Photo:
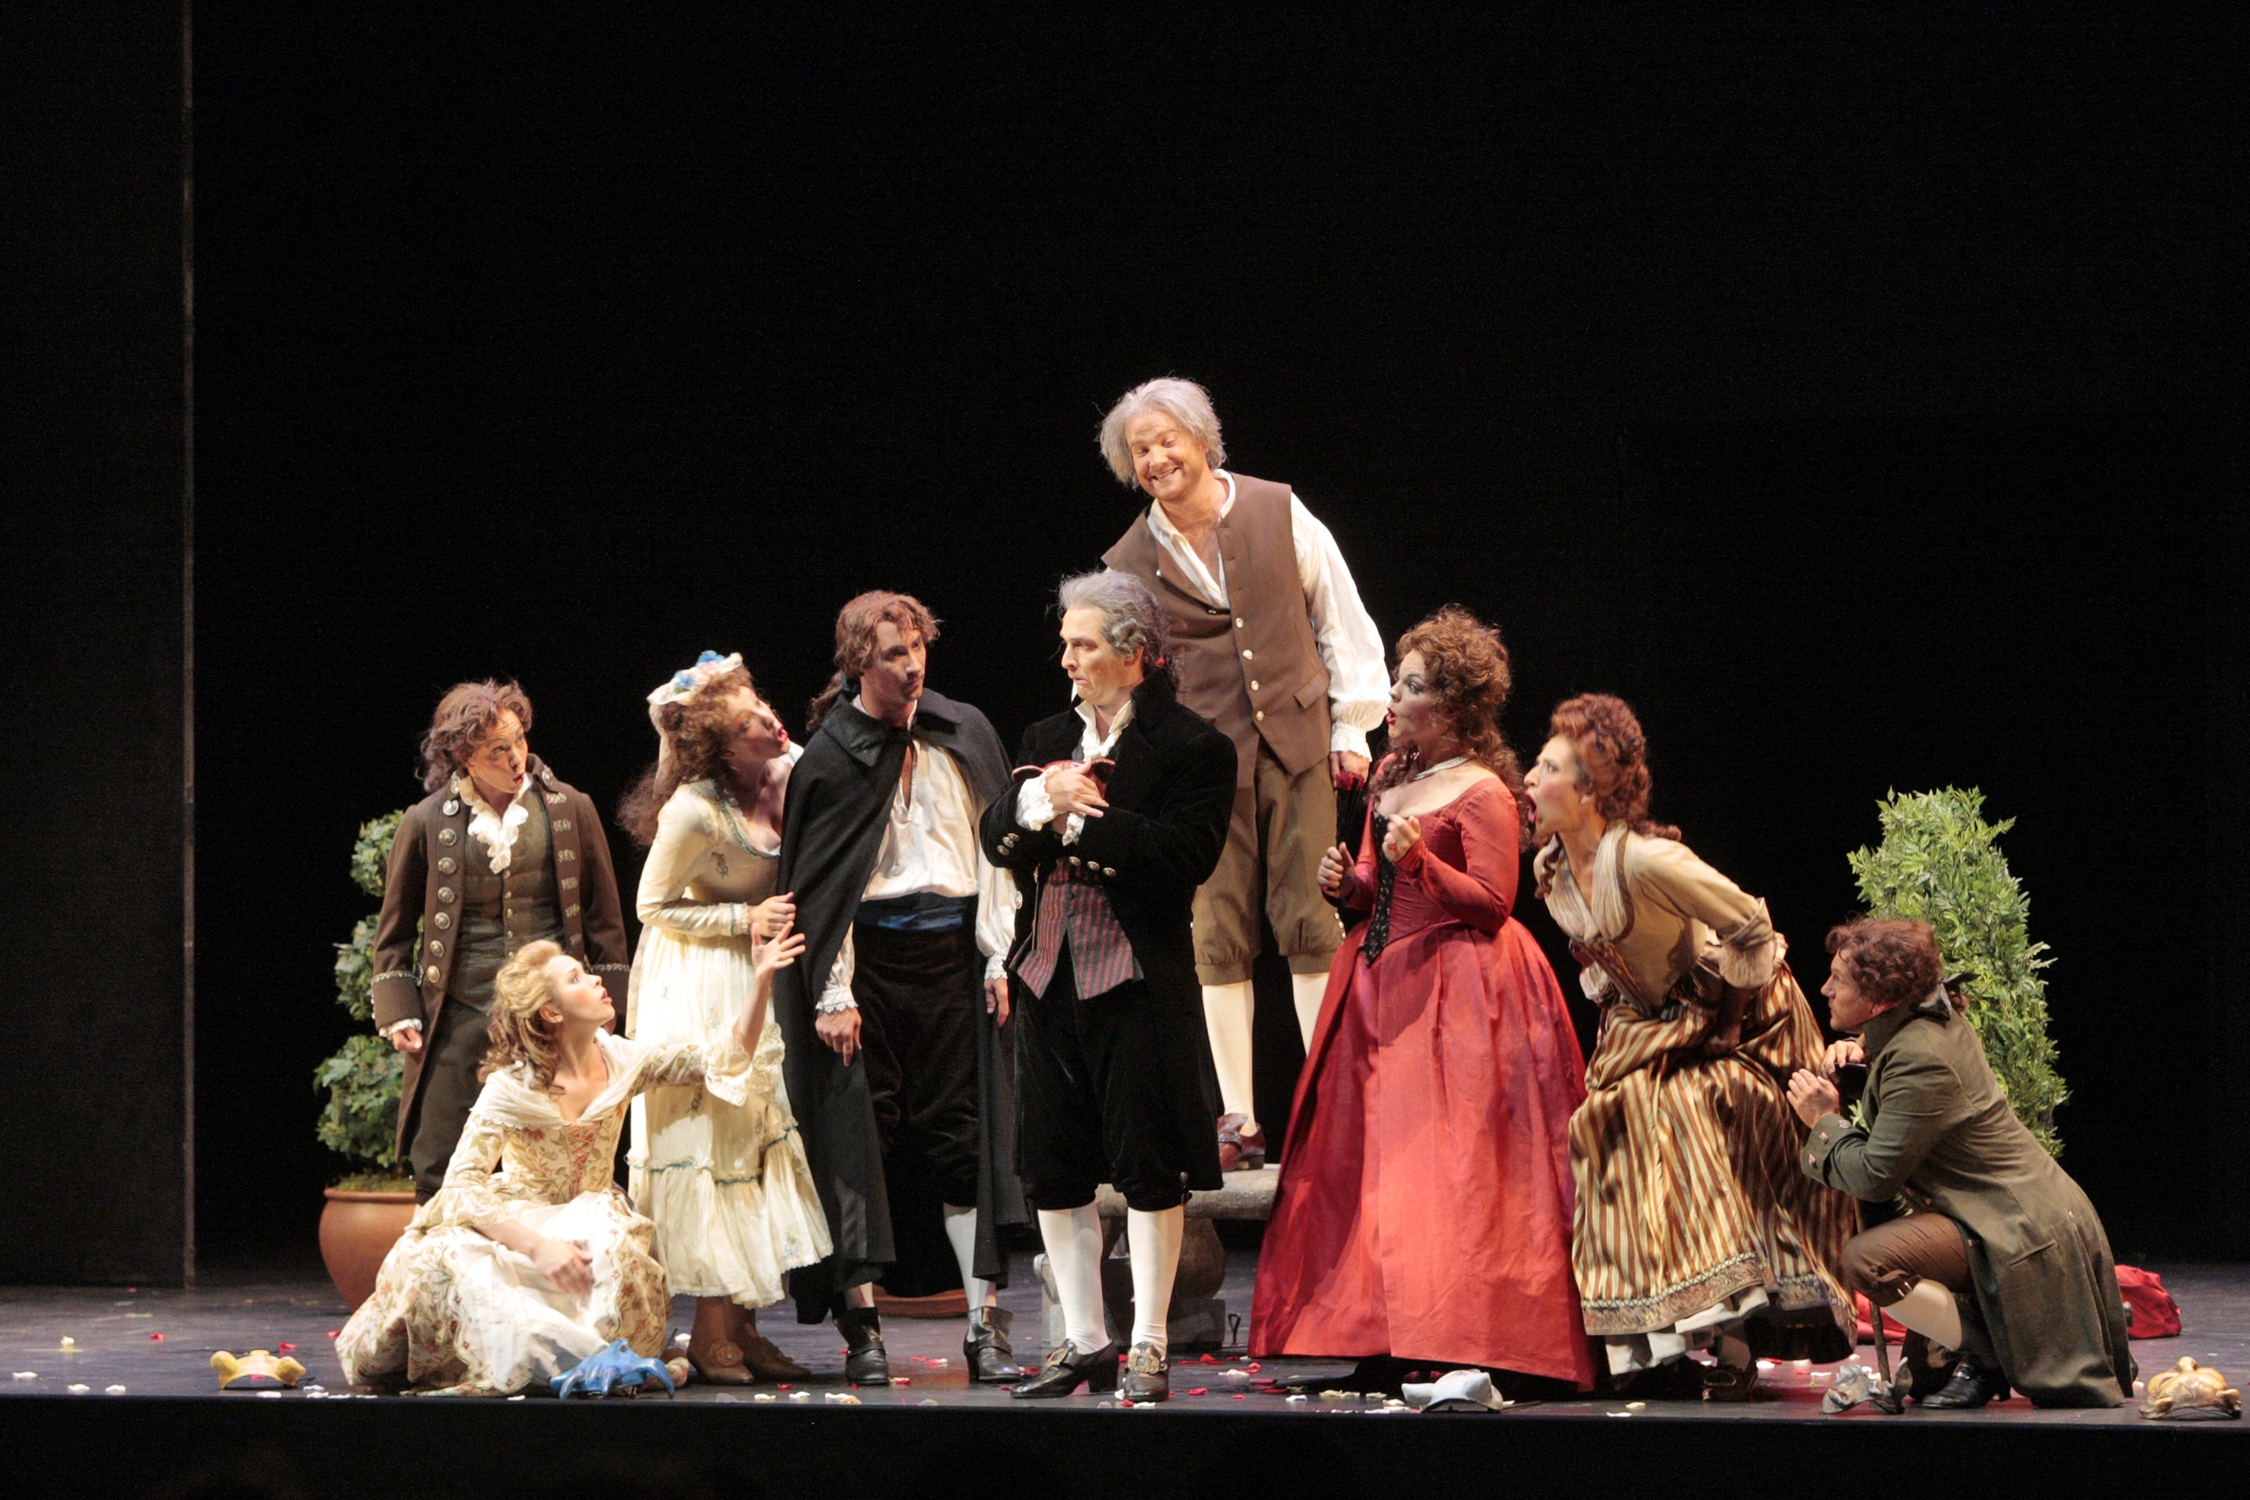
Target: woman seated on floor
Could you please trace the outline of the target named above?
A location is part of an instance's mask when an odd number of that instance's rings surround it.
[[[1811,1129],[1801,1160],[1806,1174],[1869,1203],[1904,1198],[1908,1213],[1852,1238],[1839,1268],[1846,1284],[1916,1333],[1905,1354],[1915,1396],[1925,1407],[1976,1408],[2017,1389],[2039,1406],[2118,1406],[2131,1390],[2135,1373],[2109,1244],[2091,1202],[2014,1114],[1987,1061],[1981,1040],[1940,980],[1941,961],[1928,923],[1859,919],[1830,932],[1831,973],[1824,987],[1833,1028],[1862,1035],[1830,1046],[1820,1074],[1800,1069],[1790,1081],[1790,1101]],[[1867,1063],[1863,1126],[1846,1122],[1834,1078],[1839,1067]]]
[[[751,1049],[764,1027],[773,974],[801,953],[803,936],[786,932],[758,947],[751,994],[733,1029],[716,1042],[643,1045],[611,1034],[615,1011],[601,981],[549,940],[525,945],[498,971],[482,1088],[439,1191],[423,1206],[383,1263],[374,1293],[352,1316],[335,1344],[346,1378],[354,1384],[415,1387],[443,1394],[503,1395],[538,1386],[619,1338],[644,1357],[659,1358],[665,1350],[670,1301],[666,1271],[650,1254],[654,1228],[613,1185],[612,1167],[629,1100],[651,1087],[701,1084],[709,1094],[739,1108],[772,1084],[773,1071],[753,1068]]]

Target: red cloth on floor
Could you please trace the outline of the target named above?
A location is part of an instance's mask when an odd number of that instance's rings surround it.
[[[1339,951],[1293,1106],[1282,1173],[1257,1275],[1249,1346],[1251,1354],[1356,1357],[1385,1353],[1420,1363],[1500,1368],[1592,1386],[1593,1370],[1570,1260],[1573,1192],[1566,1124],[1584,1095],[1584,1061],[1554,972],[1528,932],[1510,917],[1520,864],[1515,801],[1494,779],[1421,816],[1422,841],[1396,871],[1387,944],[1373,961],[1363,959],[1365,925]],[[1371,819],[1356,876],[1371,899],[1377,868]]]
[[[2182,1328],[2180,1309],[2155,1272],[2120,1264],[2115,1269],[2121,1295],[2129,1311],[2128,1334],[2133,1339],[2178,1336]]]

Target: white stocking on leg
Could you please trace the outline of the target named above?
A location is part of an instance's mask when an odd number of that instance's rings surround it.
[[[1328,974],[1293,974],[1291,976],[1293,999],[1303,1044],[1309,1054],[1312,1046],[1314,1030],[1328,983]]]
[[[967,1306],[972,1309],[993,1304],[996,1300],[993,1284],[974,1275],[977,1211],[974,1206],[965,1207],[943,1203],[942,1210],[944,1227],[958,1263],[964,1286]]]
[[[1157,1212],[1128,1210],[1126,1227],[1135,1300],[1133,1343],[1151,1342],[1161,1357],[1168,1349],[1168,1310],[1184,1237],[1184,1206]]]
[[[1926,1278],[1919,1281],[1897,1301],[1883,1309],[1884,1313],[1898,1322],[1949,1350],[1960,1350],[1964,1335],[1963,1326],[1955,1294],[1937,1282]]]
[[[1092,1204],[1068,1211],[1038,1210],[1039,1226],[1057,1296],[1064,1315],[1066,1338],[1075,1351],[1087,1355],[1107,1345],[1100,1277],[1101,1223]]]
[[[1253,986],[1248,980],[1237,983],[1203,986],[1203,998],[1211,1050],[1225,1112],[1244,1115],[1243,1134],[1257,1131],[1253,1086]]]

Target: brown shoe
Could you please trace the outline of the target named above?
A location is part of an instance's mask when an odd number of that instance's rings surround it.
[[[1759,1371],[1754,1363],[1748,1367],[1723,1364],[1712,1365],[1703,1374],[1703,1398],[1709,1402],[1742,1402],[1755,1400]]]
[[[757,1379],[773,1382],[795,1382],[809,1379],[811,1371],[793,1360],[762,1334],[751,1332],[742,1346],[742,1355],[745,1365]]]
[[[722,1340],[701,1347],[691,1342],[686,1355],[698,1378],[706,1383],[719,1386],[739,1386],[752,1384],[756,1376],[746,1367],[744,1351],[741,1346],[731,1341]]]
[[[1218,1123],[1218,1146],[1222,1172],[1228,1171],[1263,1168],[1266,1154],[1266,1137],[1262,1127],[1256,1132],[1244,1134],[1247,1117],[1238,1111],[1220,1116]]]

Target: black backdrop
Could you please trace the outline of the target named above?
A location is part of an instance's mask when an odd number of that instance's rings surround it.
[[[328,985],[329,948],[368,907],[343,870],[355,824],[413,799],[412,742],[444,685],[487,672],[520,677],[538,708],[534,747],[606,806],[653,750],[640,695],[704,646],[740,651],[793,720],[823,676],[833,607],[864,586],[912,590],[947,620],[932,680],[988,709],[1006,737],[1063,702],[1044,603],[1056,576],[1091,564],[1132,513],[1092,447],[1100,411],[1133,381],[1175,371],[1212,387],[1241,469],[1290,481],[1335,531],[1387,638],[1449,599],[1499,622],[1518,660],[1510,734],[1530,749],[1554,700],[1595,687],[1632,698],[1653,736],[1659,814],[1772,907],[1815,980],[1819,933],[1854,904],[1845,853],[1875,837],[1874,801],[1890,787],[1982,786],[2048,943],[2068,1153],[2128,1252],[2203,1247],[2250,1223],[2213,1131],[2234,1131],[2243,1089],[2240,531],[2234,361],[2216,283],[2241,63],[2239,28],[2129,22],[1689,24],[1656,9],[1321,22],[1039,16],[916,23],[769,11],[702,28],[644,6],[403,21],[386,7],[303,16],[215,2],[198,7],[201,1173],[207,1250],[304,1243],[330,1161],[311,1140],[311,1067],[345,1032]],[[1259,1084],[1278,1119],[1294,1042],[1278,1024]]]

